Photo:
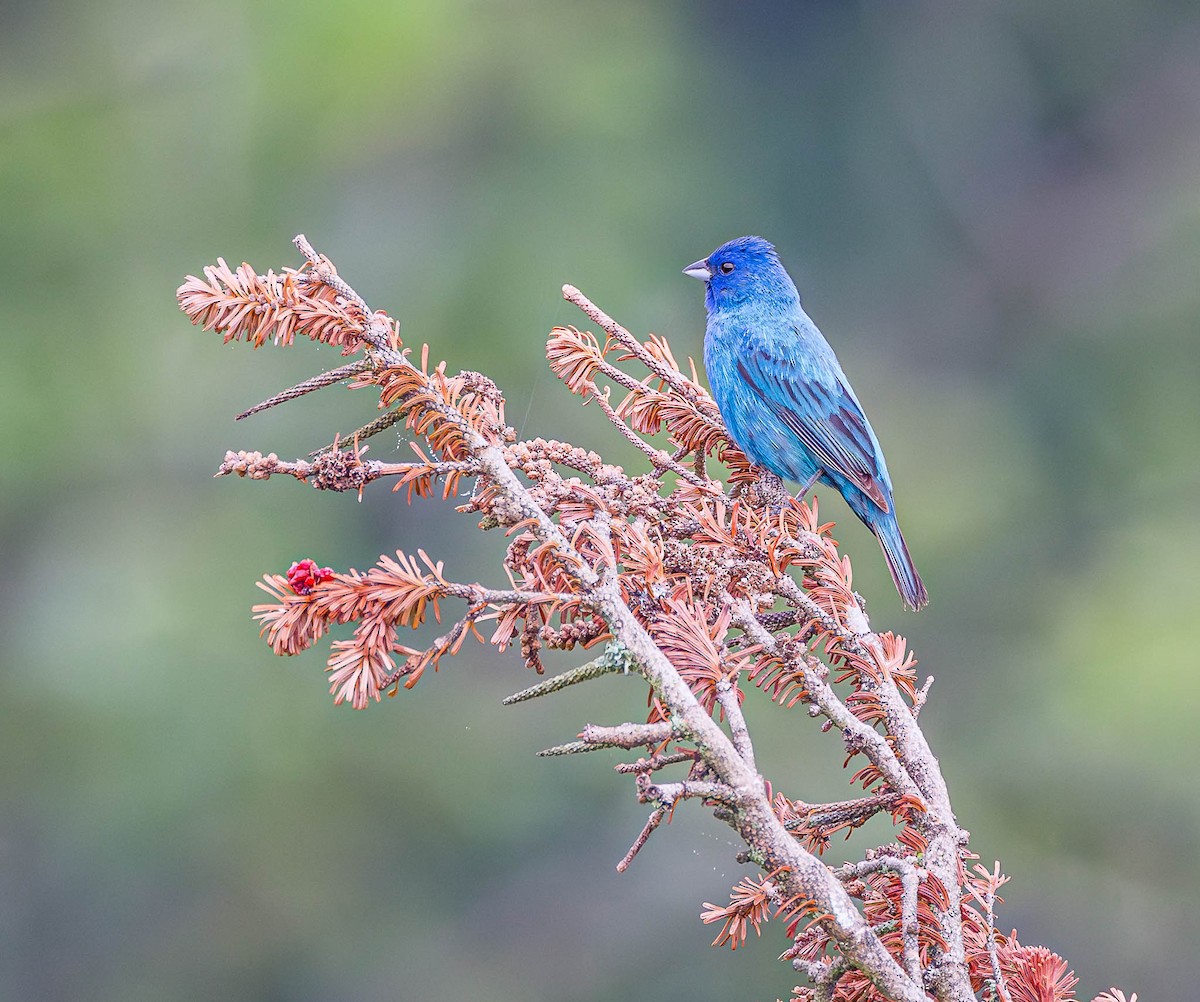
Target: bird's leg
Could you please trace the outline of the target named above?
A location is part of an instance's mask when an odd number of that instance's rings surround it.
[[[823,469],[819,466],[814,473],[801,487],[799,491],[795,496],[797,501],[802,500],[810,489],[814,486],[823,473]]]

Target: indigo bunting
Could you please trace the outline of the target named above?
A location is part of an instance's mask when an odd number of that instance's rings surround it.
[[[831,347],[802,308],[799,292],[768,241],[751,235],[726,242],[706,258],[686,267],[683,273],[705,282],[707,319],[703,360],[715,400],[733,441],[754,462],[778,476],[801,484],[800,498],[819,480],[838,490],[851,509],[879,539],[893,581],[906,606],[916,610],[927,604],[927,591],[912,562],[896,517],[893,491],[881,447]]]

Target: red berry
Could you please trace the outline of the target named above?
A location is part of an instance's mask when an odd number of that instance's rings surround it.
[[[309,595],[317,584],[331,580],[334,576],[333,570],[329,567],[319,568],[314,560],[306,558],[292,564],[287,571],[288,584],[297,595]]]

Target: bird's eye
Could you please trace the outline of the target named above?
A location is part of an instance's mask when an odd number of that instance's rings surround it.
[[[735,266],[733,262],[726,261],[720,265],[720,270],[723,274],[727,275],[731,273],[735,270]]]

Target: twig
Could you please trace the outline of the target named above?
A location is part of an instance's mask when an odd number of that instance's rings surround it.
[[[1000,866],[999,861],[995,861],[994,877],[985,896],[984,903],[986,911],[985,918],[987,925],[987,947],[996,993],[1001,1002],[1013,1002],[1006,988],[999,963],[994,916],[994,908],[996,897],[996,889],[995,878],[999,876]],[[980,867],[980,872],[985,872]]]
[[[822,833],[848,826],[852,828],[858,827],[880,812],[892,810],[903,798],[898,794],[871,796],[844,801],[818,804],[794,804],[800,816],[784,824],[791,832],[808,828]]]
[[[350,433],[336,435],[334,442],[310,453],[309,456],[316,456],[336,448],[339,442],[353,441],[362,442],[392,427],[404,419],[404,413],[400,410],[393,409],[385,412],[378,417]]]
[[[912,707],[912,713],[915,720],[918,717],[921,710],[925,704],[931,687],[935,680],[933,675],[927,677],[921,688],[917,692]]]
[[[615,867],[618,872],[625,872],[653,833],[659,826],[668,813],[668,810],[660,805],[652,811],[647,822],[639,835],[623,858]]]
[[[726,678],[720,680],[716,686],[717,699],[729,723],[731,737],[735,747],[750,769],[756,771],[755,756],[752,742],[740,704],[738,687],[730,680]]]
[[[328,259],[317,253],[304,235],[299,233],[292,241],[312,266],[309,273],[311,280],[323,284],[332,289],[340,296],[358,306],[366,318],[366,328],[358,333],[388,365],[394,366],[398,360],[407,360],[392,344],[391,329],[379,313],[372,311],[364,299],[336,273]]]
[[[564,299],[578,307],[610,336],[621,344],[660,380],[670,386],[684,399],[694,404],[699,398],[693,385],[680,378],[679,374],[666,366],[646,350],[643,344],[626,329],[593,303],[578,289],[568,283],[562,290]],[[714,423],[715,428],[725,431]]]
[[[569,601],[581,601],[581,597],[573,594],[548,591],[486,588],[476,583],[469,584],[452,582],[442,582],[444,594],[469,600],[473,603],[479,603],[502,606],[518,603],[535,605],[561,603]]]
[[[597,390],[591,397],[622,436],[647,456],[652,466],[657,470],[669,470],[684,479],[699,486],[709,485],[709,480],[703,480],[695,473],[680,464],[664,451],[656,449],[633,431],[608,402],[607,395]]]
[[[627,723],[608,727],[590,724],[586,725],[580,735],[579,740],[542,750],[537,753],[541,758],[589,752],[609,748],[619,748],[630,749],[642,746],[652,746],[683,737],[683,733],[670,722],[647,724]]]
[[[322,453],[312,460],[284,461],[272,452],[265,456],[257,452],[228,452],[214,477],[233,475],[265,480],[274,475],[287,475],[323,490],[344,491],[351,490],[360,491],[367,483],[383,477],[403,476],[417,470],[426,471],[435,476],[479,473],[479,464],[475,461],[437,461],[409,463],[389,463],[361,460],[361,454],[347,450]]]
[[[474,628],[474,624],[487,608],[486,603],[480,602],[471,605],[466,614],[456,621],[449,631],[436,639],[420,656],[425,660],[418,669],[414,667],[409,659],[404,662],[393,672],[387,675],[381,688],[386,688],[396,684],[402,679],[416,672],[424,671],[424,664],[433,663],[435,667],[440,657],[457,652],[467,632]]]
[[[913,980],[919,982],[921,977],[919,956],[917,907],[918,903],[918,889],[922,874],[911,859],[887,855],[875,857],[856,864],[847,864],[833,872],[840,880],[859,878],[875,872],[890,870],[898,875],[902,883],[901,916],[901,930],[906,971]]]
[[[656,753],[647,758],[640,758],[634,763],[620,763],[614,767],[618,773],[627,774],[643,774],[657,771],[668,766],[685,762],[694,763],[699,755],[696,751],[686,750],[668,753]]]
[[[679,801],[685,799],[701,799],[725,804],[736,808],[738,801],[737,792],[724,783],[686,780],[679,782],[664,784],[653,784],[646,786],[639,799],[644,802],[657,801],[666,808],[672,807]]]
[[[367,358],[361,358],[338,368],[319,374],[283,390],[236,416],[235,420],[241,420],[250,416],[358,374],[373,367],[373,362]]]
[[[312,274],[323,283],[334,289],[342,297],[355,303],[369,316],[372,312],[366,302],[357,292],[338,276],[327,259],[318,254],[303,234],[298,234],[292,241],[312,266]]]
[[[657,723],[626,723],[614,726],[586,725],[580,735],[581,740],[597,747],[621,748],[630,749],[641,746],[654,746],[673,739],[680,739],[686,737],[686,730],[671,721]]]
[[[502,705],[511,705],[553,693],[572,685],[617,672],[629,673],[632,660],[619,642],[613,642],[600,657],[545,681],[511,695],[502,700]]]

